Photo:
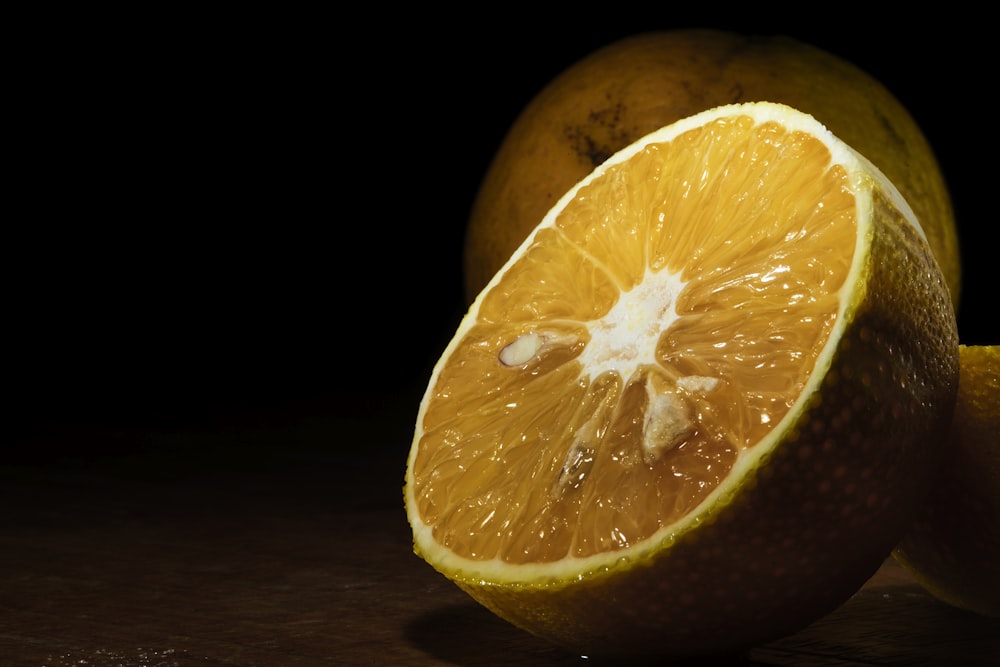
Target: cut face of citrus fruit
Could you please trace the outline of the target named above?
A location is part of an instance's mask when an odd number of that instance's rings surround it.
[[[563,196],[476,299],[435,367],[420,407],[406,474],[405,501],[417,553],[477,600],[513,624],[584,655],[686,655],[735,650],[796,630],[842,603],[879,567],[905,529],[916,497],[923,493],[954,403],[958,369],[956,324],[947,288],[912,212],[891,183],[867,161],[808,115],[775,103],[716,107],[660,129],[614,155]]]
[[[964,346],[960,346],[960,380],[954,415],[945,457],[935,476],[931,490],[909,530],[894,552],[896,559],[935,597],[954,606],[1000,619],[1000,495],[1000,345]]]

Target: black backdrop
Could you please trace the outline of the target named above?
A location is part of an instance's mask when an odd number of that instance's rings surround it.
[[[997,240],[990,162],[997,149],[988,82],[995,60],[984,20],[941,16],[819,25],[781,13],[720,16],[709,11],[659,12],[631,19],[602,17],[546,21],[509,9],[503,17],[364,10],[353,18],[321,15],[183,15],[134,17],[61,17],[45,26],[24,54],[20,90],[6,102],[17,112],[18,168],[5,227],[8,425],[6,462],[49,463],[121,455],[127,439],[78,438],[80,430],[161,430],[308,415],[352,419],[359,437],[330,438],[330,449],[383,446],[404,457],[423,384],[463,312],[460,265],[463,224],[487,162],[521,107],[558,71],[610,40],[644,30],[696,26],[793,35],[844,56],[875,74],[909,107],[935,147],[951,188],[963,238],[966,273],[959,331],[966,343],[998,343],[989,320],[996,280],[985,256]]]

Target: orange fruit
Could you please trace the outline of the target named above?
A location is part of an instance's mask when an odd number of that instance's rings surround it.
[[[646,134],[686,116],[723,104],[754,101],[781,102],[813,115],[839,137],[873,162],[897,187],[919,218],[950,288],[954,305],[958,306],[961,277],[958,237],[949,192],[932,149],[914,118],[882,83],[845,59],[808,44],[782,36],[751,36],[722,31],[682,29],[635,35],[607,45],[570,66],[536,94],[518,116],[498,148],[475,197],[467,225],[464,253],[465,292],[469,303],[554,204],[569,189],[613,153]]]
[[[955,606],[985,615],[1000,617],[1000,434],[1000,346],[964,346],[960,347],[960,380],[947,454],[936,477],[930,494],[909,531],[893,553],[896,558],[934,597]]]
[[[951,415],[957,383],[958,343],[954,311],[943,276],[909,207],[884,175],[810,116],[784,105],[759,103],[717,107],[662,128],[613,155],[563,196],[477,297],[435,366],[420,406],[407,465],[404,496],[417,554],[481,603],[509,622],[582,655],[681,655],[733,651],[795,631],[844,602],[883,562],[904,532],[916,500],[925,492]]]

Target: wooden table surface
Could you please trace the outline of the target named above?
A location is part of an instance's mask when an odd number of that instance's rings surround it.
[[[435,665],[565,666],[590,664],[577,656],[567,655],[492,616],[413,555],[401,494],[406,447],[386,447],[348,457],[324,452],[322,441],[358,435],[335,420],[302,428],[211,429],[165,433],[98,432],[61,434],[62,438],[141,440],[143,447],[107,447],[101,460],[42,465],[37,459],[6,464],[0,471],[0,660],[2,667],[214,666]],[[1000,622],[955,610],[932,599],[897,566],[888,560],[875,577],[840,609],[797,634],[750,651],[735,664],[817,666],[870,665],[997,665]]]

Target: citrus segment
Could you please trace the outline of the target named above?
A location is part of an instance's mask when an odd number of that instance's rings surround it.
[[[434,370],[419,411],[404,492],[417,553],[489,608],[529,631],[583,653],[695,653],[749,644],[791,630],[842,602],[878,567],[902,532],[912,500],[926,484],[935,445],[951,411],[957,372],[957,335],[948,290],[910,209],[883,175],[809,116],[777,104],[760,103],[716,108],[661,129],[613,156],[564,196],[476,299]],[[773,587],[766,601],[746,599],[749,577],[758,597]]]

